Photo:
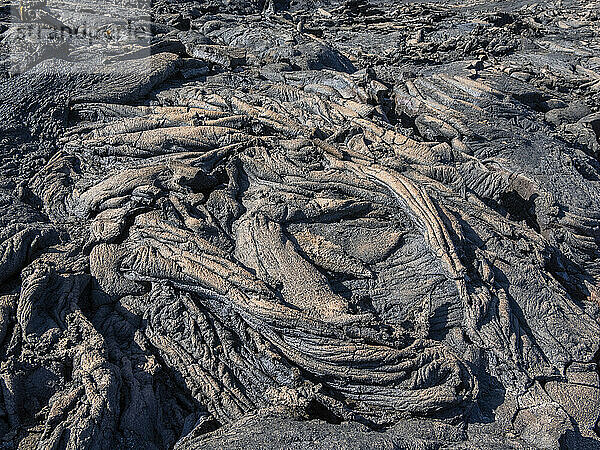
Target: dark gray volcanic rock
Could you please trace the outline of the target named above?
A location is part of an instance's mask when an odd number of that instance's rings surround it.
[[[0,2],[0,448],[351,449],[600,449],[600,3],[590,1],[414,2],[335,0],[69,2]]]

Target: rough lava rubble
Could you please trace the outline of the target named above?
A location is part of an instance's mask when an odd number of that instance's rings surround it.
[[[439,2],[372,0],[161,0],[153,1],[0,1],[0,449],[219,449],[223,448],[320,449],[600,449],[600,3],[592,0]]]

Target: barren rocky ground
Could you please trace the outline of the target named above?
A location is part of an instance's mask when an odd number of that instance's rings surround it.
[[[600,449],[600,3],[592,0],[439,2],[375,0],[307,0],[7,1],[0,1],[0,449]]]

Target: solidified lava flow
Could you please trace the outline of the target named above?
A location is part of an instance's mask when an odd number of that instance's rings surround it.
[[[0,0],[0,449],[598,449],[600,445],[600,5],[596,0],[415,1],[369,0],[81,0]]]

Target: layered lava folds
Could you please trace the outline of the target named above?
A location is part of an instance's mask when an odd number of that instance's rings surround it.
[[[293,2],[240,2],[220,12],[216,2],[166,2],[152,6],[150,17],[109,22],[95,3],[73,13],[61,2],[47,1],[0,25],[0,44],[9,46],[27,14],[44,30],[68,29],[67,45],[77,48],[68,58],[49,54],[40,33],[36,52],[11,53],[4,63],[22,62],[21,73],[7,70],[0,82],[0,176],[0,432],[2,445],[24,448],[289,448],[373,448],[593,448],[598,444],[600,311],[599,59],[578,44],[584,36],[598,50],[597,24],[574,2],[556,9],[556,24],[528,3],[516,12],[491,13],[489,3],[458,11],[458,6],[348,2],[308,10]],[[147,42],[113,43],[117,28],[128,24],[148,34]],[[87,49],[76,32],[86,20],[100,28],[97,47]]]

